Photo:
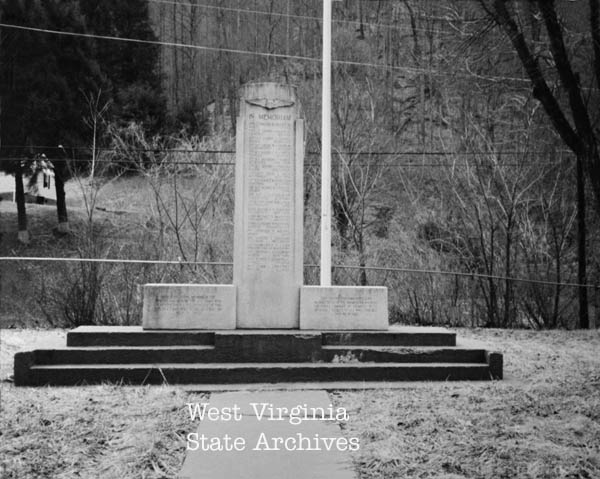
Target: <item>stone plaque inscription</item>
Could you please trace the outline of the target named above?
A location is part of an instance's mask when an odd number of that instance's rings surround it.
[[[155,312],[162,311],[166,313],[179,315],[184,314],[192,308],[207,313],[222,312],[224,307],[222,299],[215,294],[202,294],[192,293],[190,294],[177,296],[169,294],[157,294],[155,298],[152,307]]]
[[[376,313],[377,309],[377,299],[371,296],[353,297],[346,297],[336,296],[338,297],[320,298],[314,302],[314,312],[320,314],[330,314],[347,317],[359,317],[363,314],[369,314]]]
[[[247,128],[248,140],[247,160],[248,164],[247,185],[248,190],[247,213],[247,235],[246,239],[247,249],[246,268],[250,270],[262,270],[275,272],[290,271],[293,267],[293,199],[290,193],[294,191],[294,159],[293,155],[294,127],[291,113],[281,113],[257,112],[250,114]]]
[[[143,329],[235,329],[235,287],[231,285],[166,284],[145,284],[144,288]]]
[[[368,287],[334,286],[327,287],[315,286],[302,286],[301,291],[300,316],[300,329],[336,330],[388,330],[387,295],[387,287]]]

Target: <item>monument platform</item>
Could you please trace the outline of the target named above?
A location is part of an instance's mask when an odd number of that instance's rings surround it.
[[[502,354],[489,351],[474,342],[458,341],[455,333],[443,328],[391,326],[387,331],[236,330],[192,331],[170,330],[151,331],[136,327],[115,327],[83,326],[68,332],[66,347],[22,352],[15,355],[14,378],[16,386],[65,385],[79,385],[111,382],[136,385],[147,384],[207,384],[311,382],[458,380],[478,380],[501,379],[503,374]]]

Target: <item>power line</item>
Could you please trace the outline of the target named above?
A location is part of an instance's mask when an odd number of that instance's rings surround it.
[[[419,274],[451,276],[457,276],[470,278],[487,279],[545,285],[550,286],[557,286],[600,289],[600,285],[573,283],[562,283],[544,280],[510,277],[506,276],[454,271],[420,269],[374,266],[361,266],[337,264],[331,267],[338,269],[352,269],[372,271],[380,271]],[[153,260],[110,259],[94,258],[68,258],[60,257],[56,258],[48,257],[14,257],[0,257],[0,261],[52,262],[72,262],[79,263],[83,262],[96,263],[119,264],[148,264],[171,265],[196,265],[233,267],[233,262],[216,262]],[[318,268],[321,266],[314,264],[305,264],[304,267],[311,268]]]
[[[568,150],[555,150],[550,152],[538,150],[529,152],[523,151],[501,150],[496,152],[484,151],[470,151],[466,152],[446,151],[401,152],[397,151],[378,152],[358,151],[336,151],[332,158],[334,165],[344,161],[341,156],[355,156],[351,162],[364,166],[372,165],[378,166],[459,168],[466,167],[522,167],[530,165],[540,166],[545,165],[556,165],[574,159]],[[216,166],[221,165],[230,166],[235,165],[235,161],[212,161],[171,159],[165,155],[151,162],[158,167],[168,167],[189,165],[198,166]],[[130,152],[141,153],[147,152],[155,154],[175,152],[179,154],[194,155],[199,154],[216,155],[223,154],[232,155],[236,152],[232,150],[209,150],[167,149],[161,150],[140,148],[122,152],[125,154]],[[137,164],[145,165],[150,162],[140,159],[136,161],[124,157],[118,158],[112,158],[100,157],[92,161],[97,164],[110,164],[116,166],[124,166],[131,165],[134,169]],[[523,157],[544,156],[556,155],[560,156],[552,160],[547,159],[542,161],[527,160],[515,162],[505,162],[497,158],[516,156]],[[67,162],[72,163],[80,163],[88,165],[92,162],[91,158],[71,157],[67,158],[44,158],[53,163]],[[449,158],[465,158],[465,161],[425,162],[424,159],[431,156]],[[474,156],[492,156],[497,159],[492,163],[479,161],[469,162],[466,158]],[[34,161],[38,158],[22,157],[2,157],[0,161]],[[321,156],[320,151],[307,151],[305,156]],[[321,166],[320,161],[307,161],[305,166]],[[105,152],[120,153],[117,149],[103,148]],[[27,148],[49,149],[49,147],[35,146],[31,146]],[[415,158],[415,160],[401,161],[402,157]],[[87,150],[86,146],[71,149]],[[7,146],[6,148],[19,148],[16,146]]]
[[[209,162],[203,161],[181,160],[170,161],[168,160],[162,159],[155,162],[157,166],[195,165],[234,165],[234,162]],[[105,163],[117,166],[121,164],[132,164],[137,162],[124,158],[118,159],[98,158],[93,161],[95,163]],[[89,158],[68,158],[66,159],[48,159],[44,160],[53,163],[82,163],[91,164],[92,160]],[[19,157],[7,157],[5,158],[0,158],[0,160],[13,161],[35,161],[35,159]],[[142,159],[136,163],[145,163]]]
[[[321,22],[323,21],[322,17],[305,15],[290,14],[279,12],[271,12],[263,10],[254,10],[203,4],[198,4],[186,2],[180,2],[172,0],[147,0],[151,3],[179,6],[186,6],[192,8],[202,8],[210,10],[228,11],[228,12],[260,15],[272,17],[278,17]],[[395,25],[375,23],[366,21],[351,20],[333,19],[332,23],[391,29],[411,33],[413,30],[418,31],[429,32],[432,30],[416,27],[404,27]],[[441,17],[437,17],[422,15],[417,18],[431,19],[452,22],[460,21],[461,20]],[[438,31],[436,32],[438,35],[453,36],[452,33]],[[411,20],[411,17],[401,16],[396,16],[396,18],[404,20]]]
[[[565,161],[565,159],[548,160],[540,161],[527,161],[507,163],[499,161],[489,164],[461,162],[448,162],[444,163],[438,162],[403,162],[391,160],[370,160],[354,160],[353,164],[357,164],[363,166],[387,166],[410,167],[429,168],[427,167],[454,168],[485,166],[490,166],[495,168],[510,167],[516,168],[531,165],[538,166],[559,164]],[[193,166],[233,166],[236,162],[218,161],[205,161],[179,160],[171,161],[163,159],[155,162],[154,165],[158,167]],[[137,163],[127,159],[96,159],[93,163],[109,164],[118,167],[128,167],[129,170],[136,171]],[[60,163],[58,162],[80,163],[88,165],[92,163],[92,159],[80,158],[71,158],[64,160],[55,160],[49,159],[45,161]],[[304,166],[322,166],[320,161],[304,162]],[[31,159],[25,158],[2,158],[8,161],[25,161]],[[342,161],[336,155],[332,159],[335,167]],[[403,154],[398,154],[396,158],[401,158]],[[145,163],[143,161],[139,161],[140,165]]]
[[[553,286],[582,287],[600,289],[600,285],[573,283],[561,283],[543,280],[510,277],[498,275],[490,275],[479,273],[460,272],[454,271],[434,270],[420,269],[398,268],[375,266],[372,267],[368,266],[340,265],[333,265],[334,268],[345,269],[354,269],[378,271],[397,272],[434,275],[458,276],[462,277],[486,279],[493,279],[497,280],[538,284]],[[320,267],[317,265],[309,265],[313,267]]]
[[[260,52],[214,47],[153,40],[138,39],[94,34],[89,33],[71,32],[62,31],[50,29],[45,29],[20,25],[0,23],[0,27],[43,33],[53,34],[76,37],[81,37],[93,39],[109,40],[118,41],[175,47],[189,48],[208,51],[217,51],[235,54],[248,54],[257,56],[272,57],[287,59],[292,59],[304,61],[321,61],[317,58],[274,53]]]
[[[496,163],[487,165],[479,163],[436,163],[432,162],[426,163],[418,163],[394,161],[357,162],[345,167],[349,168],[354,165],[367,167],[370,166],[389,166],[423,168],[469,168],[484,167],[498,169],[507,167],[514,168],[519,168],[529,166],[555,166],[562,162],[561,160],[551,161],[546,160],[541,162],[536,162],[532,161],[516,163]],[[234,166],[235,162],[204,162],[182,161],[169,163],[167,162],[158,163],[153,166],[164,168],[180,166]],[[117,167],[126,168],[131,171],[143,171],[150,169],[147,165],[141,169],[136,165],[131,165],[131,162],[124,160],[111,162],[101,162]],[[308,167],[322,167],[321,162],[305,162],[304,165]],[[334,167],[340,166],[339,163],[334,160]],[[83,159],[74,161],[84,163]]]
[[[194,49],[205,51],[222,52],[234,54],[279,58],[285,60],[294,60],[321,63],[321,58],[285,54],[281,53],[272,53],[216,47],[153,40],[149,40],[74,32],[69,32],[10,24],[0,23],[0,27],[26,31],[75,37],[136,43]],[[483,75],[448,73],[420,68],[396,66],[392,65],[344,60],[332,60],[333,64],[351,66],[375,68],[385,70],[400,71],[408,73],[447,77],[469,79],[478,78],[476,79],[493,82],[510,81],[520,83],[529,83],[530,79],[513,77]]]
[[[235,150],[223,150],[201,149],[179,148],[129,148],[121,150],[119,148],[111,147],[96,147],[95,151],[112,152],[124,151],[145,152],[191,153],[224,154],[231,154],[235,153]],[[14,149],[30,149],[50,151],[59,151],[64,155],[64,151],[73,150],[78,150],[91,151],[93,148],[86,146],[70,146],[66,147],[62,146],[32,145],[4,145],[3,149],[7,150]]]
[[[148,264],[171,265],[195,265],[218,266],[226,266],[230,267],[234,264],[230,262],[208,262],[164,260],[142,260],[120,259],[85,258],[67,258],[61,257],[57,258],[45,257],[0,257],[0,261],[17,261],[40,262],[75,262],[79,263],[83,262],[92,263],[121,264]]]
[[[200,8],[239,13],[259,15],[304,20],[316,21],[322,23],[322,17],[306,15],[301,15],[270,11],[245,9],[204,4],[199,4],[187,2],[181,2],[174,0],[146,0],[151,3],[178,6],[184,6],[192,8]],[[416,31],[431,34],[433,29],[419,27],[411,25],[404,26],[378,23],[367,21],[337,19],[333,18],[332,23],[351,25],[360,27],[381,28],[411,34]],[[447,16],[436,16],[421,13],[413,17],[407,16],[394,15],[395,19],[407,21],[412,21],[415,19],[433,20],[439,22],[471,24],[480,22],[488,19],[484,17],[468,20]],[[457,32],[446,32],[436,28],[435,33],[437,36],[454,37]],[[586,32],[577,34],[589,36],[591,34]]]
[[[343,150],[333,152],[339,155],[384,156],[402,155],[403,156],[463,156],[486,155],[494,154],[499,156],[506,155],[535,155],[558,154],[571,154],[572,152],[567,149],[556,149],[551,151],[539,150],[524,151],[520,150],[500,150],[496,151],[484,150],[457,151],[437,150],[409,151],[347,151]],[[217,154],[235,154],[235,150],[196,149],[176,148],[129,148],[125,150],[121,150],[113,147],[98,147],[95,151],[115,152],[150,152],[154,153],[163,152],[188,153],[192,154],[196,153]],[[58,147],[38,145],[5,145],[3,148],[7,150],[14,149],[60,150],[62,154],[63,150],[91,150],[91,147],[82,146],[62,147]],[[312,150],[304,153],[307,155],[312,155],[317,156],[322,154],[317,150]],[[32,159],[26,157],[14,158],[15,159]],[[62,158],[67,160],[70,158]]]

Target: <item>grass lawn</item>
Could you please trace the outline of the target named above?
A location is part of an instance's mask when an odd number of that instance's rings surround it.
[[[329,391],[334,403],[347,409],[351,418],[342,426],[346,436],[360,436],[360,450],[352,456],[361,478],[600,478],[600,331],[511,331],[458,329],[459,336],[481,340],[505,353],[505,381],[483,383],[407,383],[398,388],[357,391]],[[0,477],[5,478],[160,478],[175,477],[184,459],[186,434],[197,428],[187,415],[185,403],[206,400],[204,393],[186,391],[186,387],[124,387],[108,385],[73,388],[16,388],[7,380],[1,386],[0,443]],[[4,378],[10,373],[14,351],[64,340],[64,331],[1,330],[0,371]]]

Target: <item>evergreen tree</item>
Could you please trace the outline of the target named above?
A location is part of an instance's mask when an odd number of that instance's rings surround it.
[[[85,144],[86,131],[83,121],[85,106],[81,91],[98,91],[102,81],[100,70],[92,58],[91,43],[84,38],[9,28],[3,28],[0,37],[0,79],[2,100],[0,142],[0,169],[15,175],[19,224],[19,231],[26,231],[26,220],[22,178],[32,159],[38,154],[45,153],[54,164],[59,224],[65,225],[67,221],[64,186],[70,171],[63,152],[58,155],[56,147],[60,144],[76,147]],[[0,5],[0,18],[7,24],[69,32],[85,32],[85,26],[77,0],[5,0]],[[40,145],[52,148],[41,149]]]
[[[110,84],[115,107],[112,113],[116,120],[123,122],[138,121],[151,133],[156,133],[164,122],[165,102],[162,94],[158,60],[159,56],[159,46],[154,44],[97,39],[95,43],[95,58]],[[88,30],[97,35],[153,41],[158,40],[150,23],[147,0],[79,0],[82,13],[85,17]]]

